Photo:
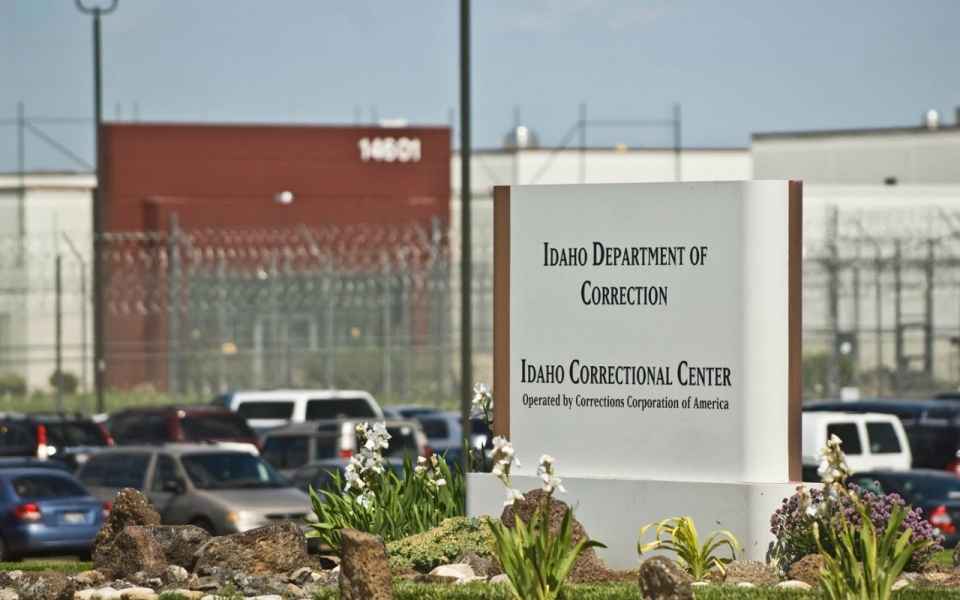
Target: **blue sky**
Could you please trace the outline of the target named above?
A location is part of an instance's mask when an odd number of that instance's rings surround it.
[[[674,101],[682,103],[686,146],[743,146],[753,131],[916,125],[925,109],[937,108],[949,124],[960,101],[959,37],[960,3],[953,0],[799,1],[743,0],[610,1],[606,0],[474,0],[474,137],[479,148],[495,146],[513,121],[514,107],[547,145],[556,144],[577,119],[578,104],[586,101],[591,118],[666,118]],[[353,123],[358,107],[365,122],[374,110],[380,118],[401,117],[417,123],[446,124],[458,104],[457,2],[450,0],[333,0],[120,0],[119,10],[104,20],[105,116],[130,118],[134,101],[143,120]],[[0,119],[14,117],[17,100],[24,100],[29,115],[87,116],[92,112],[90,23],[69,0],[0,0]],[[667,129],[590,131],[591,144],[665,145],[671,142]],[[44,129],[85,157],[92,155],[89,125],[49,125]],[[72,166],[33,138],[28,141],[28,167]],[[0,125],[0,171],[14,169],[14,129]]]

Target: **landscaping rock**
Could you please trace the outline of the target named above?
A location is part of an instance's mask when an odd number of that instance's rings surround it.
[[[759,561],[752,561],[738,560],[733,561],[726,565],[725,572],[726,570],[725,582],[729,584],[750,583],[759,586],[771,586],[779,583],[779,578],[776,571],[771,567]]]
[[[953,552],[952,561],[955,568],[960,566],[960,543],[955,548]]]
[[[505,584],[503,585],[509,584],[509,577],[505,573],[501,573],[490,578],[488,583],[495,584]]]
[[[177,595],[187,600],[199,600],[205,595],[200,591],[178,588],[176,589],[169,590],[169,594]]]
[[[469,565],[477,576],[488,578],[501,573],[502,569],[495,559],[481,556],[473,552],[469,552],[459,558],[456,562]]]
[[[107,579],[105,575],[99,571],[94,569],[94,570],[83,571],[73,576],[73,579],[78,589],[84,589],[97,586],[103,584]]]
[[[146,587],[132,587],[121,591],[120,596],[121,600],[156,600],[159,596],[153,589]]]
[[[58,572],[32,572],[25,573],[18,578],[15,584],[16,591],[20,597],[29,600],[72,600],[75,589],[75,584],[66,574]]]
[[[387,545],[390,566],[396,572],[401,572],[414,570],[421,573],[428,573],[434,568],[442,564],[451,564],[467,554],[473,554],[489,558],[493,558],[493,538],[486,518],[453,517],[443,520],[440,525],[428,531],[392,542]]]
[[[656,556],[643,561],[639,570],[639,586],[643,598],[654,600],[693,600],[692,578],[671,560],[664,557]]]
[[[430,581],[436,583],[456,583],[462,580],[476,580],[477,576],[473,569],[468,564],[458,563],[460,564],[441,565],[435,568],[430,572],[429,577]]]
[[[207,572],[214,567],[256,575],[261,574],[285,574],[308,562],[306,539],[297,525],[289,520],[245,532],[224,536],[211,538],[196,551],[195,558],[194,571],[200,573]]]
[[[141,492],[131,488],[124,488],[119,491],[114,499],[110,514],[94,540],[94,561],[95,563],[97,550],[101,545],[108,544],[128,526],[155,526],[160,525],[160,516]]]
[[[910,585],[909,579],[901,578],[895,581],[891,589],[893,591],[898,591]]]
[[[753,583],[746,581],[740,581],[742,582],[736,583],[736,587],[741,588],[756,588],[757,586]]]
[[[340,600],[392,600],[392,580],[385,545],[380,537],[350,529],[344,529],[340,531],[342,536],[341,551],[341,567],[339,579]]]
[[[316,571],[308,567],[302,567],[292,572],[289,576],[289,581],[299,586],[309,583],[316,583],[322,581],[324,578],[321,572]]]
[[[818,554],[810,554],[793,563],[788,570],[787,575],[790,579],[804,582],[814,587],[819,586],[821,569],[824,564],[823,558]]]
[[[168,585],[177,585],[186,583],[190,576],[190,574],[185,567],[175,564],[171,564],[166,567],[162,578],[164,583]]]
[[[111,542],[97,547],[94,556],[97,569],[112,578],[133,577],[137,574],[137,579],[141,582],[147,578],[161,575],[167,566],[162,548],[144,526],[128,526],[115,536]]]
[[[19,596],[15,589],[11,588],[2,588],[0,591],[0,600],[19,600]]]
[[[596,554],[593,548],[588,548],[579,555],[570,574],[569,579],[572,583],[589,583],[609,581],[612,577],[611,573]],[[515,525],[515,515],[519,517],[525,524],[529,524],[532,517],[538,508],[542,506],[545,494],[540,488],[524,493],[524,499],[504,508],[500,518],[501,522],[507,527],[512,529]],[[550,499],[548,520],[550,531],[555,533],[559,531],[564,515],[569,508],[567,504],[554,498]],[[573,544],[589,537],[584,527],[575,518],[571,518],[572,530],[571,540]]]
[[[796,590],[800,590],[805,591],[812,590],[814,586],[810,584],[803,581],[795,580],[787,580],[776,584],[774,587],[779,589]]]
[[[211,535],[201,528],[193,525],[182,525],[178,526],[160,526],[144,527],[147,531],[158,543],[162,549],[165,559],[168,564],[180,566],[189,571],[193,570],[196,559],[196,553],[203,545],[211,539]]]

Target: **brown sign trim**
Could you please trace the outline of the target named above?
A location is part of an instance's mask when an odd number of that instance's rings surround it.
[[[802,346],[802,181],[788,181],[788,262],[786,266],[788,271],[788,429],[786,433],[788,456],[788,477],[790,481],[801,481]],[[510,186],[494,186],[494,389],[495,398],[499,399],[494,405],[494,434],[510,438],[510,343]]]

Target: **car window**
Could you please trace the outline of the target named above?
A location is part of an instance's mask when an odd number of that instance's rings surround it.
[[[392,427],[387,427],[387,433],[391,436],[389,440],[389,446],[383,453],[385,457],[391,457],[402,458],[407,455],[414,457],[419,453],[416,438],[416,433],[414,428],[410,426],[394,426]]]
[[[853,477],[851,482],[867,491],[877,494],[884,494],[884,490],[882,485],[876,478],[868,477],[857,477]],[[815,481],[821,481],[818,477]]]
[[[339,435],[335,434],[322,434],[314,436],[314,460],[320,460],[334,458],[337,456],[340,449],[339,444]]]
[[[888,454],[901,452],[901,446],[895,430],[892,424],[887,422],[868,422],[866,426],[869,446],[872,454]]]
[[[36,446],[36,439],[33,433],[33,428],[24,423],[15,423],[7,422],[0,425],[0,448],[11,449],[15,449],[32,448]]]
[[[222,439],[251,439],[255,437],[244,418],[234,413],[214,413],[199,415],[188,415],[183,417],[180,422],[184,437],[189,441],[200,441]]]
[[[172,481],[177,481],[181,479],[177,470],[175,461],[169,455],[159,455],[156,462],[151,489],[156,492],[164,492],[164,483]]]
[[[862,447],[856,423],[832,423],[827,426],[827,438],[836,435],[842,441],[841,450],[847,455],[857,455],[862,454]]]
[[[68,478],[48,475],[25,475],[12,479],[11,485],[16,495],[23,499],[44,499],[74,497],[80,497],[90,495],[80,485]]]
[[[315,420],[358,417],[378,417],[366,398],[360,397],[347,397],[345,398],[317,399],[308,400],[306,408],[306,420]]]
[[[293,414],[294,406],[294,402],[292,401],[241,401],[236,412],[245,419],[291,419]]]
[[[136,444],[161,444],[169,440],[169,416],[165,413],[133,413],[125,416],[113,424],[113,436],[117,444],[125,445]]]
[[[284,436],[269,436],[265,442],[262,454],[263,458],[275,468],[284,469],[290,469],[300,467],[309,461],[308,440],[307,436]]]
[[[144,480],[150,457],[147,453],[111,453],[96,455],[90,458],[80,471],[79,478],[84,485],[114,488],[130,487],[139,490],[143,489]]]
[[[85,446],[99,447],[108,445],[98,425],[92,422],[70,421],[71,422],[52,423],[46,424],[48,439],[48,443],[57,447],[68,447]]]
[[[438,439],[446,439],[449,435],[449,424],[447,419],[443,418],[434,418],[420,417],[419,421],[427,438],[431,440]]]
[[[184,469],[195,486],[202,489],[247,489],[288,487],[289,483],[273,470],[271,466],[260,457],[245,453],[232,452],[228,453],[209,452],[182,455],[181,460]]]

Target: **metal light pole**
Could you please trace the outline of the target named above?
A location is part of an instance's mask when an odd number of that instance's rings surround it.
[[[470,159],[471,155],[470,58],[470,0],[460,0],[460,37],[459,41],[460,61],[460,123],[461,183],[461,407],[462,429],[465,440],[470,441],[470,415],[472,403],[473,376],[472,371],[472,287],[471,200]],[[464,472],[466,472],[467,458],[465,453],[463,460]],[[500,402],[508,402],[507,398],[501,398]]]
[[[94,189],[93,208],[93,293],[94,377],[97,400],[97,412],[104,412],[105,372],[106,368],[105,353],[105,334],[103,309],[104,301],[104,271],[102,258],[104,225],[104,207],[101,178],[103,173],[101,150],[102,97],[101,58],[101,16],[112,13],[117,7],[119,0],[111,0],[105,5],[86,5],[83,0],[75,0],[78,11],[93,16],[94,109],[96,172],[97,181]]]

